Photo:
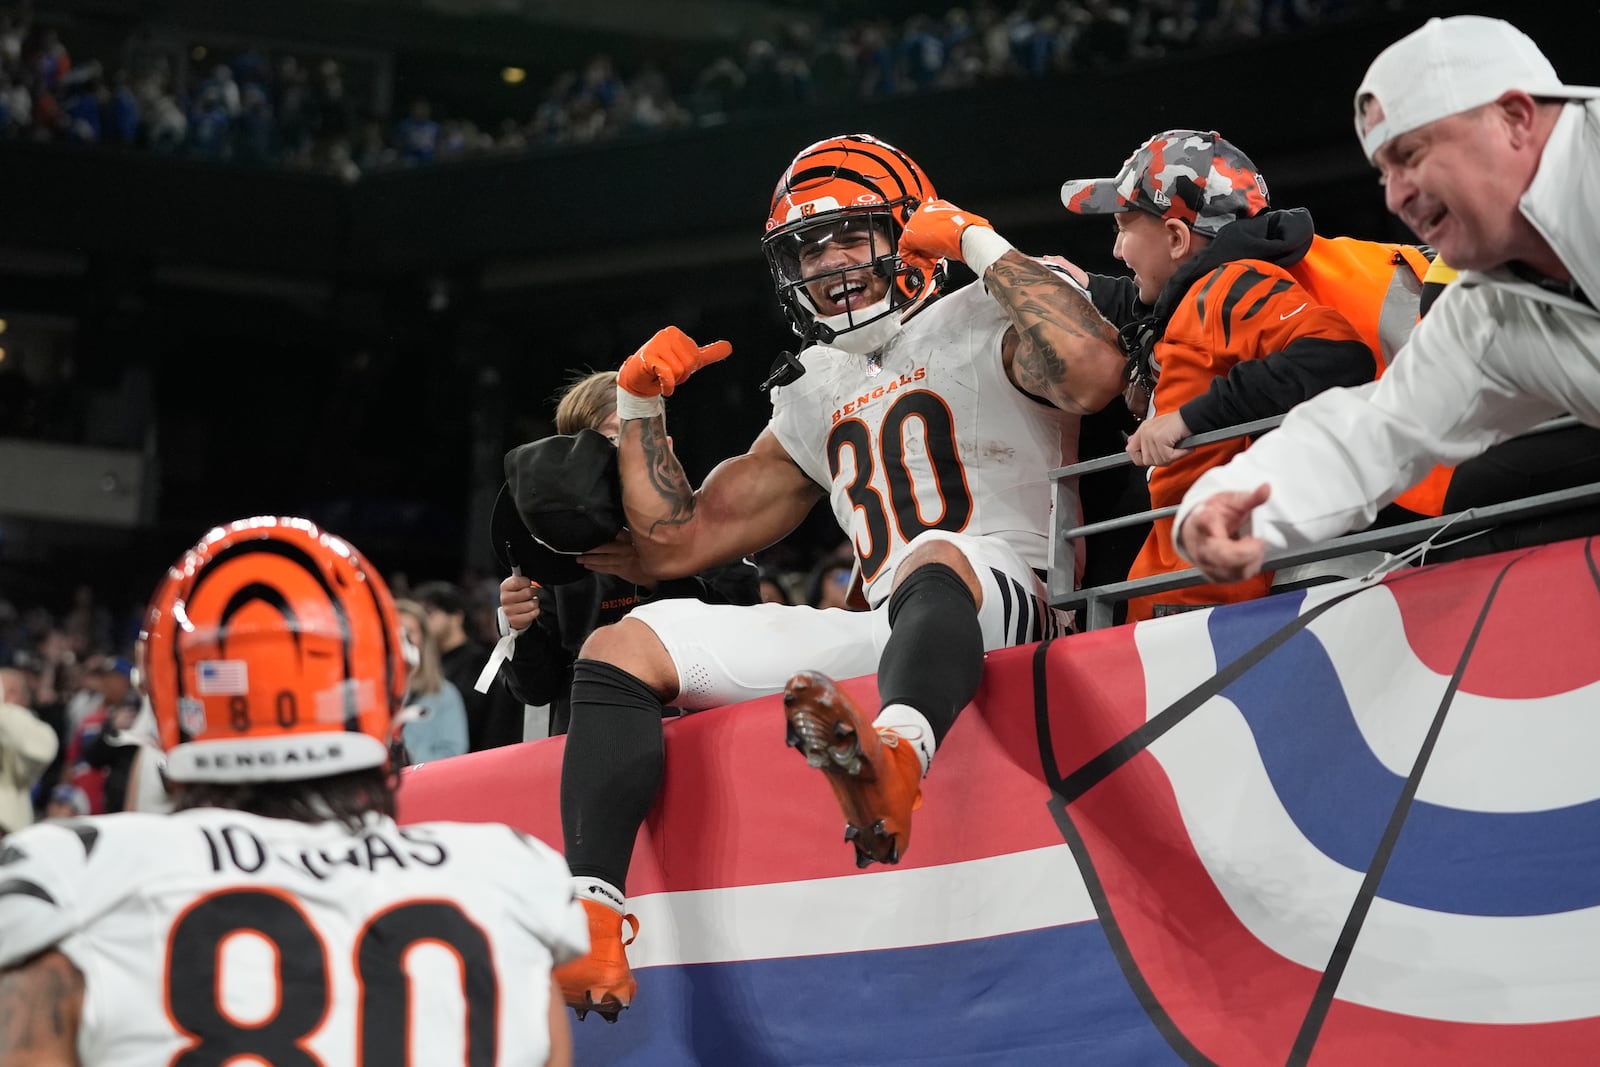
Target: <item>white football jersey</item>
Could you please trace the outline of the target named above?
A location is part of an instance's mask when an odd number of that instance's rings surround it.
[[[374,815],[359,833],[337,822],[310,824],[218,809],[194,809],[170,815],[133,813],[38,825],[0,842],[0,969],[55,946],[83,973],[86,990],[77,1050],[83,1063],[95,1067],[148,1067],[264,1063],[277,1067],[544,1064],[549,1056],[550,968],[587,951],[587,923],[562,856],[540,842],[500,824],[426,823],[402,826]]]
[[[1001,342],[1011,320],[980,284],[972,283],[939,299],[907,321],[874,360],[817,344],[800,353],[806,372],[797,382],[774,390],[771,428],[790,456],[818,485],[828,486],[835,518],[854,543],[868,601],[874,608],[889,594],[895,569],[909,540],[929,529],[995,537],[1009,544],[1028,565],[1042,574],[1047,566],[1051,502],[1050,469],[1076,461],[1079,418],[1023,393],[1006,377]],[[1075,493],[1070,497],[1074,515],[1079,511]]]

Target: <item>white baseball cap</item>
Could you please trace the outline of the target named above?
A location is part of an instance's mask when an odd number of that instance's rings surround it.
[[[1478,16],[1464,15],[1429,19],[1422,27],[1389,46],[1373,61],[1355,95],[1355,127],[1369,161],[1390,140],[1432,122],[1495,101],[1508,91],[1521,90],[1535,97],[1584,99],[1600,97],[1600,87],[1563,85],[1549,60],[1528,36],[1506,21]]]

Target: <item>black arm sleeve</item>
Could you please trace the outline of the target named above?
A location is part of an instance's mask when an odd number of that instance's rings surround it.
[[[1206,393],[1179,408],[1185,425],[1196,434],[1286,413],[1290,408],[1329,388],[1359,385],[1373,380],[1377,366],[1371,350],[1361,341],[1303,337],[1292,342],[1281,351],[1259,359],[1241,360],[1224,376],[1213,381]]]

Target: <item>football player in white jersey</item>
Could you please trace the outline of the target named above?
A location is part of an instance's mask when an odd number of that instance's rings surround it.
[[[395,824],[390,750],[408,665],[394,603],[383,580],[356,549],[302,519],[255,518],[213,530],[171,568],[151,601],[137,650],[138,679],[158,722],[176,809],[171,815],[132,813],[44,824],[10,836],[0,852],[0,1062],[8,1067],[222,1065],[571,1064],[570,1029],[550,971],[586,950],[586,923],[564,862],[552,849],[501,824]]]
[[[1098,410],[1120,392],[1125,360],[1114,331],[1067,276],[1017,252],[982,219],[939,199],[920,167],[898,149],[868,135],[830,137],[803,150],[784,172],[773,195],[763,245],[785,313],[807,345],[799,355],[803,376],[774,390],[772,419],[748,453],[720,464],[695,492],[670,449],[660,401],[696,369],[730,354],[726,341],[703,346],[668,326],[627,359],[619,372],[620,464],[627,520],[645,568],[664,579],[765,548],[794,529],[824,495],[855,548],[870,612],[769,604],[735,608],[684,601],[652,603],[590,636],[576,665],[561,790],[566,855],[589,918],[591,952],[556,973],[569,1004],[613,1020],[637,992],[624,952],[624,883],[637,831],[658,793],[663,767],[662,703],[696,710],[785,691],[787,738],[833,785],[859,865],[896,862],[906,851],[921,781],[935,748],[978,688],[985,651],[1060,634],[1069,620],[1047,607],[1045,582],[1050,502],[1049,469],[1075,459],[1078,415]],[[854,706],[830,680],[876,673],[883,706],[874,718]],[[966,261],[982,282],[943,294],[944,263],[952,257]]]

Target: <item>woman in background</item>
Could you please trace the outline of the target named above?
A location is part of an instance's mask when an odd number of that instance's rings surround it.
[[[466,710],[460,691],[442,673],[438,643],[428,627],[426,609],[415,600],[399,600],[396,604],[402,629],[408,641],[417,652],[417,660],[412,668],[405,700],[406,707],[421,707],[423,715],[404,724],[402,735],[408,763],[417,764],[462,754],[468,751],[469,743]]]

